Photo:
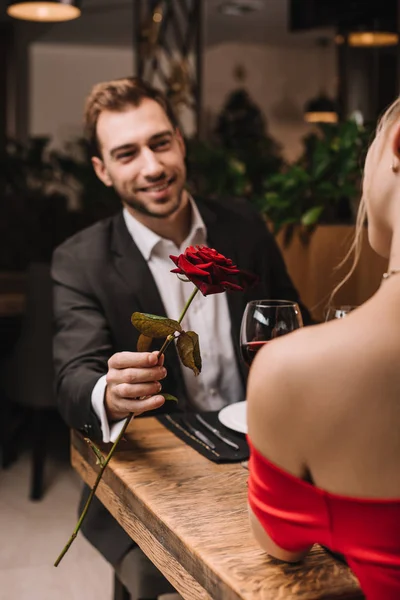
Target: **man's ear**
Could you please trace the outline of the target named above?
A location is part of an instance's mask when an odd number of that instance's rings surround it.
[[[186,156],[186,146],[181,132],[179,128],[176,128],[176,136],[178,143],[179,146],[182,152],[184,157]]]
[[[104,163],[99,157],[93,156],[91,159],[92,164],[96,174],[99,179],[108,187],[112,187],[113,184],[110,178],[107,170],[104,164]]]

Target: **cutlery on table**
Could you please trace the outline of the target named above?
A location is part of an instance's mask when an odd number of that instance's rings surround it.
[[[216,428],[211,425],[200,415],[196,414],[195,417],[201,424],[211,432],[218,438],[226,444],[236,450],[240,450],[239,445],[222,435],[220,431]]]
[[[191,425],[187,420],[183,419],[182,418],[182,422],[185,427],[197,438],[212,449],[215,449],[215,444],[203,433]]]

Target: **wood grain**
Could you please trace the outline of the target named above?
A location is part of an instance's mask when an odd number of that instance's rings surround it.
[[[186,600],[299,600],[362,599],[356,579],[346,567],[336,562],[317,545],[302,564],[290,565],[272,559],[259,548],[253,539],[249,528],[247,512],[247,471],[239,464],[220,465],[210,462],[178,439],[154,418],[141,418],[132,422],[126,437],[107,469],[98,491],[98,497]],[[95,458],[81,436],[74,432],[72,436],[72,464],[85,481],[92,485],[96,476]]]

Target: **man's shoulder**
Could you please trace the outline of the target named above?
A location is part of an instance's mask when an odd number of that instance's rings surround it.
[[[105,251],[109,248],[111,232],[117,220],[121,218],[121,213],[99,221],[81,230],[66,240],[56,248],[54,255],[65,254],[77,256],[81,259],[90,256],[94,253],[98,256],[99,252]]]
[[[237,220],[243,223],[243,222],[263,224],[263,221],[260,214],[252,204],[250,200],[236,197],[228,198],[209,199],[202,197],[196,197],[195,200],[200,210],[205,209],[211,212],[218,218],[223,217],[224,219]]]

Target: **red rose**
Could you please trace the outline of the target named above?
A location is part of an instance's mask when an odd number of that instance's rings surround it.
[[[186,249],[184,253],[178,256],[169,255],[177,267],[170,272],[183,275],[195,285],[202,293],[205,296],[226,291],[242,291],[247,287],[254,284],[258,281],[258,277],[252,274],[238,269],[232,260],[219,253],[214,249],[203,246],[190,247]]]

